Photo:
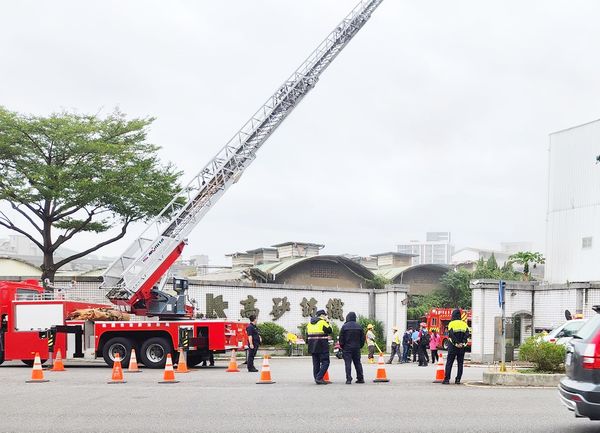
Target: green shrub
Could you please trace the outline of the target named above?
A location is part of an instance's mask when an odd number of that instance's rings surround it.
[[[257,324],[262,340],[262,344],[268,346],[281,345],[286,342],[285,335],[287,333],[285,329],[279,325],[275,323],[271,322],[266,322]]]
[[[566,351],[565,346],[544,341],[539,334],[527,339],[519,348],[519,356],[520,360],[530,362],[535,365],[535,370],[541,372],[560,372],[564,371],[564,362]]]
[[[358,322],[364,330],[366,335],[367,329],[367,325],[372,323],[373,327],[373,331],[375,335],[376,344],[378,345],[381,350],[385,351],[385,341],[384,327],[382,322],[374,319],[370,319],[363,316],[358,316]]]

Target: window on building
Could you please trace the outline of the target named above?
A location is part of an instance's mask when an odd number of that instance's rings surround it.
[[[592,248],[592,242],[593,238],[591,237],[583,237],[582,240],[582,249],[588,249]]]

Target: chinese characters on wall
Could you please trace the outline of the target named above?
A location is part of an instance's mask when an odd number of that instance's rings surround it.
[[[215,296],[211,292],[206,295],[206,313],[204,317],[209,318],[227,318],[226,311],[228,308],[228,302],[224,301],[222,295]],[[269,314],[272,316],[273,322],[279,319],[291,310],[291,304],[287,297],[276,297],[272,299],[272,308]],[[259,317],[260,309],[256,307],[258,299],[249,294],[246,299],[244,299],[239,302],[242,307],[239,314],[243,318],[248,318],[252,315]],[[335,298],[330,298],[326,304],[325,308],[329,317],[336,320],[344,321],[343,307],[344,303],[341,299]],[[299,304],[303,318],[313,317],[318,309],[318,301],[312,297],[308,300],[305,296]]]

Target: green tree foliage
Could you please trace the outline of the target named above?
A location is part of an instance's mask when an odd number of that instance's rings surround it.
[[[366,287],[370,289],[384,289],[386,285],[391,284],[391,280],[388,279],[380,275],[375,275],[373,279],[369,280],[366,281]]]
[[[486,261],[482,258],[477,262],[475,270],[471,272],[463,268],[449,271],[441,277],[440,282],[442,288],[431,294],[422,296],[414,295],[409,297],[408,311],[407,316],[409,320],[418,320],[426,314],[432,308],[454,308],[471,309],[471,298],[470,281],[473,279],[500,279],[509,281],[520,280],[521,274],[513,270],[511,265],[509,264],[499,268],[494,256]]]
[[[528,281],[530,280],[530,262],[534,270],[538,264],[545,264],[545,259],[541,253],[537,252],[521,251],[510,256],[508,261],[511,263],[517,263],[523,265],[523,275],[525,280]]]
[[[47,117],[27,116],[0,107],[0,199],[10,205],[10,211],[0,212],[0,225],[29,238],[43,252],[42,277],[52,279],[58,269],[68,263],[95,251],[122,238],[133,222],[149,219],[157,215],[172,198],[178,189],[177,181],[180,175],[171,164],[162,164],[157,157],[158,146],[146,142],[147,131],[154,118],[126,119],[125,115],[117,111],[103,118],[96,115],[83,115],[66,112],[56,113]],[[56,250],[77,235],[85,232],[102,233],[111,228],[119,228],[116,234],[78,253],[55,262],[54,257]]]
[[[524,361],[535,363],[535,370],[541,372],[564,372],[564,362],[566,351],[565,346],[544,341],[539,334],[527,339],[519,348],[519,358]]]
[[[285,343],[285,339],[286,329],[276,323],[270,322],[257,323],[259,324],[257,326],[262,339],[262,344],[269,346],[281,345]]]
[[[493,252],[487,261],[486,266],[489,270],[494,271],[498,269],[498,265],[494,254]]]

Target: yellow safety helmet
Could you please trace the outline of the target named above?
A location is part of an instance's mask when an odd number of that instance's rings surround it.
[[[368,324],[367,327],[367,329],[373,329],[373,324]]]

